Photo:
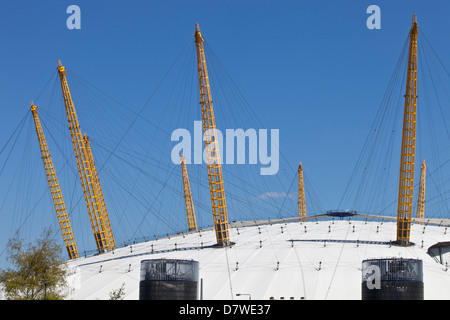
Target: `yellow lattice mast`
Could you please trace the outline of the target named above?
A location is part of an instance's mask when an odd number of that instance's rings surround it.
[[[181,154],[181,162],[183,182],[184,189],[184,193],[186,209],[189,231],[196,231],[197,229],[197,225],[196,221],[194,208],[191,191],[188,175],[186,166],[185,159],[182,153]]]
[[[426,165],[425,158],[422,163],[421,170],[421,174],[419,186],[419,193],[417,206],[417,210],[416,217],[419,218],[423,219],[424,218],[425,204],[425,190],[426,170]]]
[[[197,52],[198,73],[199,79],[201,107],[202,111],[202,118],[208,175],[212,207],[217,243],[218,246],[226,246],[230,244],[227,210],[220,157],[219,145],[217,138],[216,126],[211,95],[208,75],[203,44],[203,39],[198,24],[196,24],[195,35],[195,41]]]
[[[412,23],[412,27],[409,34],[410,42],[409,47],[408,68],[406,86],[402,138],[401,161],[400,169],[399,188],[397,218],[397,243],[401,245],[408,245],[410,241],[410,233],[413,202],[414,172],[415,159],[416,127],[417,86],[417,41],[418,29],[416,17],[414,14]]]
[[[100,253],[109,251],[114,249],[114,239],[110,228],[108,229],[106,221],[110,221],[105,207],[101,190],[98,186],[95,178],[96,172],[92,159],[92,154],[87,152],[85,142],[80,129],[75,109],[66,78],[66,71],[58,59],[58,69],[67,116],[76,160],[82,187],[85,200],[97,248]]]
[[[44,134],[37,112],[37,107],[31,101],[31,109],[39,142],[41,155],[43,162],[51,194],[57,217],[69,259],[79,258],[78,250],[65,204],[52,160]]]
[[[101,229],[105,230],[106,236],[109,242],[108,247],[111,248],[115,248],[115,244],[106,207],[103,194],[98,176],[91,149],[90,144],[89,137],[84,133],[83,137],[85,145],[86,150],[86,154],[88,158],[90,164],[94,186],[97,196],[98,194],[99,205],[101,212],[104,212],[101,219],[99,220],[101,225]]]
[[[299,218],[300,222],[306,222],[306,210],[305,193],[303,175],[303,170],[301,162],[299,163],[298,172],[299,179],[298,194],[298,204]]]

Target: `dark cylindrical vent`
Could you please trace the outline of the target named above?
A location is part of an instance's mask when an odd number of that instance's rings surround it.
[[[424,296],[423,269],[423,265],[422,260],[414,259],[392,258],[385,258],[381,259],[376,259],[364,260],[362,263],[362,300],[423,300]]]
[[[189,260],[163,259],[157,259],[153,260],[141,260],[139,300],[198,300],[198,295],[199,265],[197,261]]]

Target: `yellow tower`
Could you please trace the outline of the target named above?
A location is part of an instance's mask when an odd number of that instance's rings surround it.
[[[303,175],[303,170],[301,162],[299,163],[298,172],[299,179],[298,194],[298,204],[299,218],[300,222],[306,222],[306,210],[305,193]]]
[[[65,68],[58,59],[58,69],[67,116],[76,160],[82,187],[85,200],[97,248],[100,253],[110,251],[115,248],[113,235],[109,223],[108,213],[104,204],[103,194],[101,190],[89,144],[86,148],[86,141],[83,137],[80,128],[75,109],[66,78]]]
[[[78,258],[79,256],[71,225],[63,197],[54,166],[42,128],[37,111],[37,107],[31,101],[31,110],[33,117],[36,131],[39,142],[41,155],[43,162],[56,213],[61,231],[69,258],[70,259]]]
[[[89,137],[84,133],[83,137],[85,145],[86,153],[89,163],[91,169],[93,182],[94,184],[95,192],[98,196],[100,211],[107,214],[102,215],[103,219],[100,219],[101,229],[105,231],[106,237],[108,240],[108,248],[115,248],[115,243],[110,224],[109,218],[107,212],[102,190],[101,187],[93,157],[90,145]]]
[[[182,153],[181,154],[181,162],[183,182],[184,189],[184,193],[186,209],[188,224],[189,231],[197,231],[197,225],[195,215],[194,207],[193,203],[191,190],[188,175],[186,166],[185,159]]]
[[[200,94],[200,101],[201,105],[203,129],[210,192],[211,202],[217,242],[217,246],[228,246],[230,243],[227,210],[220,157],[220,152],[217,137],[216,126],[210,88],[208,75],[203,44],[203,39],[198,24],[196,24],[195,35],[195,41],[197,52],[197,60]]]
[[[403,124],[401,158],[399,184],[398,206],[397,215],[397,244],[402,245],[408,245],[410,241],[411,215],[412,215],[413,199],[414,176],[416,133],[416,117],[417,95],[417,43],[418,29],[416,15],[413,15],[412,26],[409,35],[410,40],[409,47],[408,67],[406,87]]]

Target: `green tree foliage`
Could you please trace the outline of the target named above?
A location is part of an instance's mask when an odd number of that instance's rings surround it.
[[[109,294],[110,299],[108,300],[123,300],[123,299],[125,295],[125,283],[122,283],[121,287],[118,289],[111,291]]]
[[[43,299],[56,300],[64,298],[67,287],[66,279],[67,267],[62,256],[62,252],[61,248],[52,237],[52,233],[50,229],[46,229],[37,240],[32,243],[25,245],[23,240],[15,236],[9,240],[7,246],[8,254],[7,259],[11,267],[0,271],[0,281],[6,298],[12,300],[39,300]]]

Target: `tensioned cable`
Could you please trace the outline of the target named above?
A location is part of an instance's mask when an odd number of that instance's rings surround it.
[[[151,100],[158,89],[164,81],[177,62],[180,57],[187,47],[187,43],[176,59],[157,86],[151,95],[147,100],[142,108],[137,113],[132,110],[119,102],[115,99],[101,90],[91,85],[94,89],[95,88],[102,93],[119,104],[135,114],[135,117],[125,132],[116,144],[112,151],[109,154],[108,158],[103,163],[102,167],[97,171],[101,171],[111,157],[111,155],[115,153],[117,149],[131,128],[138,118],[142,118],[142,113],[145,109]],[[168,132],[153,123],[147,119],[143,119],[158,129],[168,134]],[[75,207],[78,205],[82,198],[81,196],[75,205]],[[82,78],[76,75],[74,75],[79,79]],[[41,92],[38,97],[42,94],[42,90]],[[73,71],[69,73],[74,74]],[[88,81],[82,80],[86,83]]]
[[[401,66],[403,62],[407,49],[409,35],[405,41],[393,72],[390,79],[388,86],[373,122],[369,133],[366,137],[363,147],[354,167],[353,171],[341,197],[338,207],[342,207],[344,201],[349,195],[348,193],[351,187],[354,183],[365,156],[368,151],[369,153],[369,157],[368,162],[365,166],[366,169],[369,165],[375,151],[375,147],[379,138],[380,133],[380,129],[386,117],[388,109],[398,77]],[[362,189],[367,172],[368,171],[363,169],[363,175],[360,181],[359,186],[357,189],[355,201],[352,205],[355,205],[359,196],[361,195]],[[369,148],[369,143],[373,136],[373,132],[375,132],[375,140],[370,151]]]
[[[443,68],[448,76],[450,76],[450,73],[440,57],[439,56],[433,47],[425,34],[421,28],[419,28],[421,34],[423,38],[427,43]]]
[[[119,140],[98,171],[101,171],[106,164],[109,160],[114,152],[115,152],[122,142],[123,140],[135,123],[141,116],[141,115],[148,105],[170,72],[176,64],[180,57],[187,47],[191,40],[189,40],[181,51],[178,55],[175,60],[169,68],[169,70],[165,73],[163,77],[144,104],[123,134]]]
[[[210,65],[215,69],[220,70],[225,76],[223,80],[229,89],[231,91],[235,91],[241,100],[241,104],[246,107],[241,109],[244,111],[250,111],[251,116],[255,119],[260,127],[265,128],[265,127],[260,118],[246,98],[239,87],[230,75],[226,69],[223,64],[209,45],[205,40],[205,48],[207,48],[207,52],[212,59],[208,59],[214,62]],[[283,152],[279,151],[281,158],[288,163],[289,162]],[[283,185],[280,180],[279,176],[277,173],[276,178],[281,185]],[[266,185],[267,190],[269,190],[268,186],[265,180],[263,178],[262,182]],[[270,130],[268,130],[268,140],[271,138]],[[222,81],[222,77],[218,77],[218,81]],[[296,172],[297,171],[291,168],[292,172]],[[224,94],[224,98],[228,98],[227,95]],[[234,104],[229,103],[230,107]],[[231,114],[234,116],[232,111]]]
[[[78,80],[82,83],[91,87],[107,97],[125,109],[129,112],[133,113],[136,117],[143,120],[160,131],[170,136],[172,134],[163,128],[157,124],[156,124],[146,117],[142,115],[143,110],[141,108],[140,112],[137,112],[101,89],[91,83],[74,72],[70,70],[70,75],[74,76]],[[176,63],[176,60],[169,69],[155,90],[150,97],[146,102],[143,108],[147,105],[164,80],[165,78]],[[132,127],[132,125],[129,126]]]
[[[37,201],[34,205],[28,212],[25,216],[21,223],[18,227],[16,231],[17,232],[18,232],[24,227],[26,223],[35,211],[45,195],[50,191],[47,187],[45,190],[38,199]],[[62,151],[60,147],[57,143],[50,131],[49,131],[43,118],[41,116],[40,121],[47,130],[50,136],[53,140],[57,146],[60,151]],[[65,156],[63,152],[62,154],[66,160],[64,164],[59,171],[59,174],[63,170],[68,163],[70,161]],[[58,226],[58,229],[52,230],[53,234],[52,238],[53,240],[60,231]],[[4,249],[1,254],[0,252],[0,258],[4,252]],[[3,203],[1,209],[0,207],[0,211],[2,210],[4,203]],[[17,169],[18,169],[22,166],[19,165]],[[71,213],[69,210],[68,214],[71,215]],[[29,112],[27,112],[26,116],[28,116]]]
[[[44,86],[41,90],[39,94],[37,96],[33,101],[35,102],[33,103],[37,103],[40,97],[43,93],[49,84],[55,77],[57,73],[57,71],[53,71],[51,76]]]
[[[423,68],[424,70],[428,71],[428,75],[432,85],[433,91],[435,95],[436,100],[438,107],[445,130],[446,137],[450,142],[450,137],[449,130],[446,123],[441,101],[438,94],[436,85],[430,65],[431,64],[424,48],[426,47],[420,46],[421,52],[424,58],[423,60],[425,65]],[[425,90],[425,100],[428,105],[430,110],[427,114],[428,125],[431,136],[430,139],[430,144],[433,154],[433,160],[436,159],[435,163],[440,164],[441,162],[439,154],[438,141],[438,136],[436,132],[435,126],[435,122],[432,117],[431,110],[431,103],[429,95],[427,90]],[[440,169],[434,171],[439,173],[435,180],[433,176],[431,176],[431,180],[434,184],[435,189],[436,188],[441,205],[445,207],[443,211],[448,212],[449,210],[448,206],[444,198],[444,194],[441,190],[444,186],[444,179]],[[427,42],[435,55],[437,57],[443,68],[448,74],[447,70],[439,57],[431,46],[428,41]],[[424,89],[428,89],[427,88],[424,82]],[[437,75],[440,81],[441,80],[438,74]]]
[[[29,111],[27,111],[19,123],[10,136],[7,140],[5,144],[0,151],[0,155],[2,154],[10,142],[11,140],[15,135],[18,129],[19,131],[18,136],[17,136],[12,148],[13,149],[22,130],[24,126],[26,120],[29,113]],[[11,150],[7,157],[7,159],[0,172],[0,174],[3,172],[5,165],[11,154],[12,150]]]

